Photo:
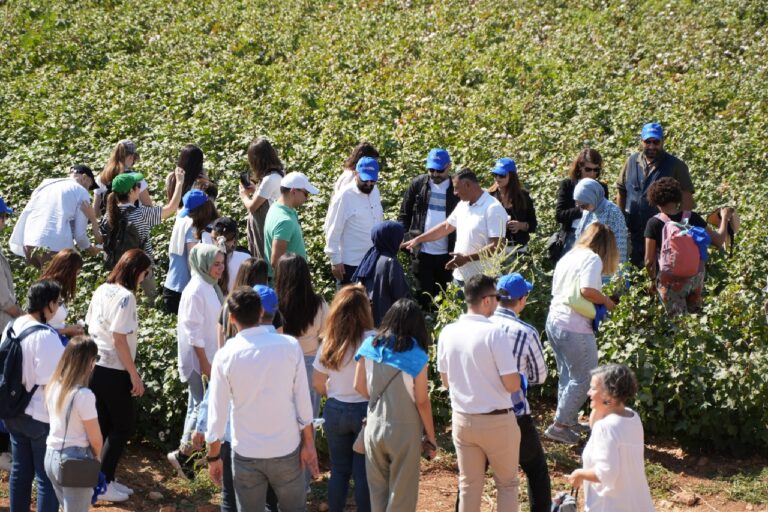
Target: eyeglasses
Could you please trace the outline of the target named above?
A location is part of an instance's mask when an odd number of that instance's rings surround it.
[[[304,194],[305,199],[308,199],[309,195],[309,193],[307,190],[301,189],[294,189]]]

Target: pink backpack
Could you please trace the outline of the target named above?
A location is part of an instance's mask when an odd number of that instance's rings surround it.
[[[659,259],[659,269],[662,276],[681,278],[687,278],[695,276],[699,271],[701,260],[700,252],[694,240],[688,232],[687,222],[691,216],[691,211],[683,211],[681,222],[674,222],[665,213],[660,213],[654,216],[664,222],[662,234],[662,241]]]

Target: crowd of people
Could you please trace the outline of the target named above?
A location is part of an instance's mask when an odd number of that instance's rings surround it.
[[[134,141],[120,141],[98,177],[85,164],[72,167],[66,177],[42,180],[17,218],[10,240],[10,251],[43,271],[20,306],[8,261],[0,250],[0,322],[4,326],[0,355],[5,361],[0,389],[0,415],[9,434],[12,458],[0,459],[10,471],[11,510],[29,510],[33,478],[37,481],[38,511],[87,511],[92,500],[126,501],[134,491],[117,479],[122,454],[134,431],[136,401],[146,390],[136,361],[140,299],[177,317],[178,375],[189,391],[179,448],[167,456],[181,478],[195,478],[191,462],[203,451],[212,479],[222,487],[221,510],[305,511],[307,486],[318,473],[314,424],[322,424],[330,452],[329,509],[343,511],[352,481],[358,511],[405,511],[417,509],[420,456],[434,458],[438,444],[432,417],[428,377],[430,333],[426,316],[434,312],[434,297],[454,281],[468,311],[438,334],[437,370],[451,400],[453,441],[459,465],[457,511],[479,511],[487,466],[493,469],[499,511],[518,510],[518,469],[526,474],[531,511],[550,511],[552,490],[545,455],[527,396],[529,386],[541,385],[549,374],[538,329],[520,319],[533,286],[519,273],[499,275],[499,263],[523,256],[538,225],[533,198],[522,185],[515,160],[501,157],[490,170],[494,185],[485,191],[472,169],[454,170],[449,151],[435,147],[426,156],[426,172],[412,179],[404,193],[397,220],[386,220],[377,183],[381,171],[378,151],[368,142],[355,147],[334,184],[324,224],[325,252],[338,289],[329,305],[314,289],[298,209],[320,190],[301,172],[287,172],[270,140],[258,137],[247,148],[249,171],[240,176],[239,195],[246,214],[247,249],[239,249],[239,222],[217,213],[218,187],[204,174],[202,150],[191,143],[181,150],[176,169],[165,178],[164,205],[154,205],[145,177],[132,169],[140,157]],[[568,477],[574,485],[584,484],[587,510],[653,510],[643,470],[643,428],[638,414],[626,406],[638,389],[632,370],[620,365],[599,365],[595,332],[601,320],[619,299],[602,293],[604,284],[631,264],[648,269],[651,286],[671,316],[695,312],[701,306],[707,245],[723,246],[733,234],[734,210],[722,208],[713,227],[692,210],[694,189],[686,164],[664,150],[663,127],[649,122],[641,131],[641,150],[629,157],[617,183],[616,203],[609,201],[599,152],[589,147],[578,154],[557,193],[556,220],[561,226],[547,244],[555,269],[545,335],[558,367],[558,402],[554,421],[543,434],[554,441],[576,445],[590,431],[581,468]],[[83,259],[76,249],[105,260],[107,280],[93,291],[85,321],[68,325],[66,303],[73,300]],[[99,459],[105,483],[98,490],[62,484],[62,460]],[[152,227],[174,218],[162,291],[158,295]],[[403,250],[412,263],[411,283],[397,256]],[[0,197],[0,229],[13,212]],[[578,421],[587,396],[591,398],[589,422]]]

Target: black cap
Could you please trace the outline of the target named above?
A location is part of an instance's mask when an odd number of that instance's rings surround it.
[[[70,171],[79,174],[84,174],[92,180],[92,184],[89,190],[93,190],[98,188],[93,172],[88,166],[81,164],[70,167]]]
[[[229,234],[237,235],[237,225],[236,221],[231,218],[227,217],[220,217],[214,221],[212,228],[216,232],[221,235],[231,235]]]

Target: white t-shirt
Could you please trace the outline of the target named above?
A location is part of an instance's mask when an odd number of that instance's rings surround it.
[[[460,201],[446,221],[456,228],[456,241],[454,251],[465,255],[476,253],[489,243],[490,238],[504,238],[506,231],[507,214],[500,202],[485,191],[472,206],[468,201]],[[485,272],[492,273],[485,260],[481,259],[476,261],[472,261],[454,270],[453,275],[455,279],[466,282],[472,276]]]
[[[611,414],[595,423],[592,429],[591,435],[583,452],[583,468],[594,470],[601,483],[584,481],[585,510],[592,512],[651,512],[655,510],[644,470],[644,436],[642,424],[638,414],[627,407],[628,412],[632,413],[632,417],[625,417],[615,414]]]
[[[228,267],[228,291],[231,292],[234,286],[237,274],[242,264],[252,256],[248,253],[239,251],[235,251],[229,256]]]
[[[218,348],[217,337],[217,319],[222,306],[213,286],[205,282],[201,277],[193,274],[189,282],[182,293],[179,304],[177,329],[178,349],[178,366],[182,382],[186,382],[193,372],[201,373],[200,364],[193,347],[203,348],[210,364]]]
[[[90,420],[97,419],[96,399],[94,393],[85,386],[76,391],[71,392],[63,404],[60,412],[56,414],[56,404],[59,394],[59,386],[57,382],[48,396],[47,405],[50,415],[50,430],[45,445],[54,449],[61,449],[64,440],[64,448],[73,446],[84,447],[89,447],[90,445],[83,422]],[[65,421],[72,398],[74,392],[74,400],[68,426]],[[64,438],[66,428],[66,440]]]
[[[589,334],[593,333],[591,320],[575,312],[567,303],[577,280],[580,288],[592,288],[600,291],[602,287],[602,279],[601,275],[603,265],[600,257],[589,249],[575,248],[568,252],[558,261],[554,273],[552,289],[552,301],[549,316],[556,326],[570,332]]]
[[[282,178],[281,174],[277,172],[271,172],[260,181],[256,192],[256,196],[264,198],[268,200],[269,206],[280,197],[280,185]]]
[[[22,383],[27,391],[31,391],[34,386],[38,386],[24,412],[36,420],[45,423],[49,422],[48,412],[45,401],[45,387],[59,362],[64,350],[58,335],[50,329],[42,329],[28,335],[21,341],[22,357]],[[27,328],[40,323],[24,315],[13,321],[13,331],[18,336]],[[3,330],[3,340],[7,331]]]
[[[447,374],[452,409],[467,414],[484,414],[495,410],[512,408],[511,394],[505,388],[499,376],[519,373],[516,356],[509,346],[509,339],[503,328],[484,316],[469,313],[461,315],[457,321],[446,326],[439,335],[437,361],[438,371]]]
[[[354,379],[356,364],[354,357],[355,350],[349,350],[340,369],[336,370],[332,370],[325,367],[320,361],[320,355],[322,351],[318,351],[313,364],[314,369],[328,376],[328,382],[327,386],[329,398],[333,398],[339,401],[347,403],[354,403],[367,402],[368,400],[358,393],[354,387]],[[363,340],[376,332],[370,331],[363,334]]]
[[[444,180],[442,183],[435,185],[430,178],[428,181],[430,188],[430,197],[427,209],[425,223],[424,232],[441,223],[446,220],[447,202],[447,193],[450,183],[449,179]],[[448,253],[448,238],[444,237],[438,240],[424,243],[421,248],[421,252],[434,255],[442,255]]]
[[[121,370],[126,370],[116,354],[112,333],[126,334],[131,358],[135,360],[137,340],[138,323],[136,309],[136,300],[134,294],[129,290],[117,284],[104,283],[96,289],[91,300],[86,318],[90,334],[94,339],[98,347],[99,358],[97,364],[102,367]]]

